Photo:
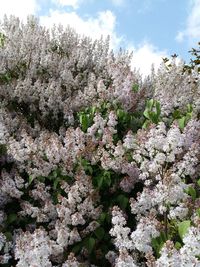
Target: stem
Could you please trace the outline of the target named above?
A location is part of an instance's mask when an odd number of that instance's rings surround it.
[[[166,237],[168,238],[168,221],[167,216],[167,212],[168,211],[164,212],[164,226],[165,228],[164,229]]]

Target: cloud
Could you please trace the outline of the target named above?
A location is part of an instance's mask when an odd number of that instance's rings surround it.
[[[184,41],[185,33],[181,31],[180,30],[176,36],[176,38],[175,38],[177,42],[183,42]]]
[[[131,63],[131,68],[133,69],[135,68],[140,70],[141,74],[143,74],[143,76],[146,76],[150,74],[151,73],[152,65],[153,64],[156,71],[160,65],[162,61],[162,58],[168,57],[167,52],[165,51],[160,51],[153,45],[149,43],[145,42],[145,43],[141,45],[137,48],[133,47],[134,46],[128,48],[133,51],[133,57]]]
[[[53,0],[54,3],[59,6],[69,6],[73,8],[73,9],[77,9],[82,1],[80,0]]]
[[[199,41],[200,37],[200,0],[191,0],[190,2],[190,6],[189,15],[186,22],[186,28],[183,30],[178,32],[177,36],[176,37],[176,41],[181,42],[183,42],[186,37],[188,39],[190,43],[193,43]]]
[[[0,0],[0,18],[2,19],[5,14],[9,16],[10,15],[14,15],[19,17],[23,20],[24,20],[28,17],[26,16],[32,14],[36,14],[36,13],[39,8],[39,7],[36,2],[36,0]]]
[[[125,0],[111,0],[112,4],[116,6],[123,6],[125,4]]]
[[[109,10],[103,11],[98,13],[97,16],[93,17],[89,17],[83,18],[79,16],[76,12],[66,12],[58,10],[50,10],[49,15],[45,16],[41,16],[40,19],[41,24],[50,27],[54,24],[62,24],[63,26],[67,26],[69,25],[76,30],[77,33],[91,37],[93,39],[98,39],[102,36],[106,38],[109,34],[110,35],[111,45],[112,48],[116,49],[119,45],[122,39],[122,38],[118,37],[115,31],[116,18],[114,14]]]

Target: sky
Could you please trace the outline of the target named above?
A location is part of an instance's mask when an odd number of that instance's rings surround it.
[[[175,53],[187,63],[190,58],[189,50],[193,47],[197,47],[197,44],[200,40],[200,0],[0,0],[0,21],[5,14],[10,15],[16,15],[25,21],[28,14],[32,14],[39,18],[41,24],[50,27],[54,24],[62,24],[65,26],[69,25],[74,28],[79,33],[89,36],[94,39],[98,39],[102,35],[105,37],[110,34],[110,48],[117,52],[120,48],[134,52],[131,62],[132,69],[137,68],[145,76],[149,74],[153,63],[156,70],[164,57],[169,57]]]

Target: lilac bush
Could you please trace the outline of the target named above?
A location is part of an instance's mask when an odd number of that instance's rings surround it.
[[[164,62],[157,73],[143,80],[138,72],[130,69],[131,54],[121,51],[115,55],[109,48],[109,39],[92,41],[89,37],[81,37],[72,28],[55,27],[51,30],[42,27],[37,19],[30,16],[25,24],[15,17],[5,18],[0,24],[0,205],[0,266],[69,267],[106,266],[121,267],[200,266],[200,127],[200,102],[199,69],[192,66],[189,70],[183,62]]]

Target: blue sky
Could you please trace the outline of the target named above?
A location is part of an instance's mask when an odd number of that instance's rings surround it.
[[[0,0],[0,18],[2,18],[4,13],[8,14],[14,14],[25,20],[27,14],[33,14],[39,17],[41,24],[50,27],[55,23],[60,23],[65,26],[69,24],[76,29],[79,33],[91,36],[93,38],[98,38],[102,35],[105,36],[109,34],[111,39],[111,48],[117,51],[121,47],[133,51],[133,58],[131,64],[132,68],[140,68],[141,72],[145,74],[149,73],[151,68],[151,64],[154,63],[157,69],[163,57],[171,55],[175,53],[188,62],[190,56],[187,51],[196,46],[198,41],[200,41],[200,0],[48,0]]]

